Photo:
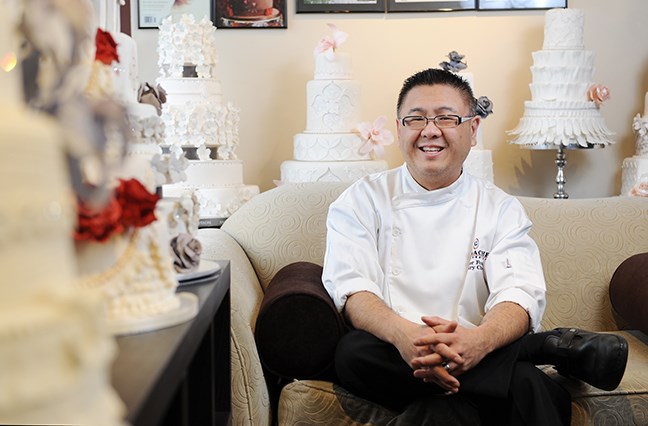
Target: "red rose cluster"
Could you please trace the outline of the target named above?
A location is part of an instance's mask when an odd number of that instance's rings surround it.
[[[78,220],[74,235],[74,239],[78,241],[93,241],[104,242],[109,239],[112,235],[121,233],[132,227],[143,227],[155,221],[155,207],[160,197],[158,195],[149,193],[143,185],[136,179],[125,180],[119,179],[119,186],[115,189],[114,196],[107,205],[100,210],[93,209],[78,199]]]

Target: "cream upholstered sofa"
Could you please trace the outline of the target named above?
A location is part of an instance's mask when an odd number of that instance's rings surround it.
[[[271,408],[268,388],[254,339],[254,327],[265,289],[275,274],[284,266],[300,260],[322,265],[325,245],[325,224],[328,206],[347,186],[339,183],[306,183],[280,186],[256,196],[234,213],[220,229],[202,229],[199,234],[204,247],[203,257],[215,260],[231,260],[231,329],[232,425],[313,425],[318,424],[341,425],[382,425],[388,423],[396,414],[380,406],[354,396],[339,386],[326,381],[296,380],[284,386],[276,411]],[[648,425],[648,339],[643,333],[624,331],[623,320],[613,312],[607,289],[613,273],[624,260],[637,253],[648,252],[648,199],[628,197],[558,200],[519,197],[534,224],[532,236],[539,245],[548,287],[548,305],[543,322],[544,329],[567,326],[599,331],[613,331],[623,334],[631,346],[626,374],[618,389],[610,392],[600,391],[581,382],[563,378],[547,367],[546,373],[563,382],[573,396],[573,425]]]

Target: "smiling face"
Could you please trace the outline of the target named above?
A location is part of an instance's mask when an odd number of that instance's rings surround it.
[[[401,121],[397,120],[399,147],[410,172],[415,180],[426,189],[431,190],[447,187],[458,179],[461,174],[463,164],[472,146],[476,145],[476,134],[481,118],[477,116],[453,128],[440,129],[430,120],[427,126],[421,130],[414,130],[404,126]],[[405,96],[398,112],[400,117],[411,115],[417,115],[429,117],[445,114],[455,114],[463,117],[470,116],[470,106],[459,90],[451,86],[443,84],[419,85],[412,88]]]

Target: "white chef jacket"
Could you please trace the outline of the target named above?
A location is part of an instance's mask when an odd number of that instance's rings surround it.
[[[401,316],[419,324],[423,315],[436,315],[456,322],[465,327],[476,327],[490,308],[503,301],[514,302],[526,310],[530,318],[530,329],[537,331],[545,308],[545,284],[538,247],[528,234],[531,223],[519,201],[488,182],[463,172],[458,180],[446,188],[429,191],[415,181],[405,166],[368,176],[354,183],[330,206],[327,221],[327,240],[323,276],[323,284],[341,312],[349,295],[365,290],[376,295]]]

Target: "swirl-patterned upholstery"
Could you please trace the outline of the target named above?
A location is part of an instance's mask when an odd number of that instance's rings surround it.
[[[278,270],[292,262],[304,261],[322,264],[325,244],[327,206],[347,187],[345,183],[287,184],[263,193],[253,198],[233,214],[220,229],[201,229],[199,237],[204,247],[203,258],[215,260],[226,259],[231,261],[232,425],[271,425],[274,417],[280,425],[332,424],[337,425],[384,425],[397,414],[354,395],[330,382],[307,380],[294,381],[285,386],[281,394],[277,413],[272,412],[269,394],[254,341],[254,326],[265,289]],[[636,197],[615,197],[581,200],[574,199],[560,200],[519,197],[534,225],[531,235],[539,245],[548,287],[548,304],[543,324],[546,329],[569,326],[623,334],[629,340],[630,352],[627,370],[619,388],[610,392],[600,391],[581,382],[563,378],[548,367],[544,370],[553,378],[562,382],[573,395],[573,425],[648,425],[648,337],[640,332],[623,330],[623,321],[612,310],[608,293],[610,280],[617,267],[632,255],[648,251],[648,199]]]

